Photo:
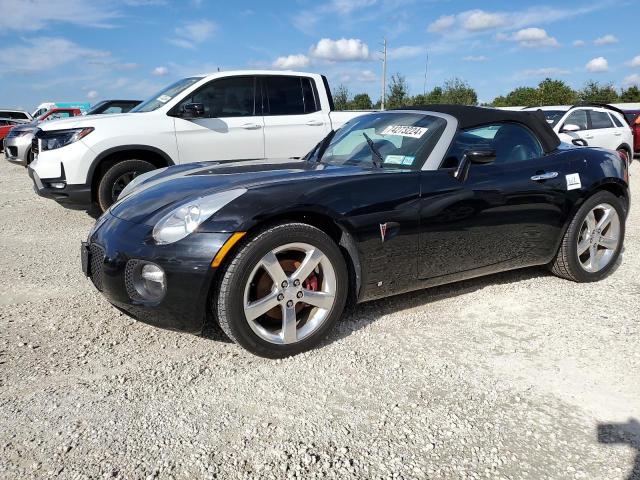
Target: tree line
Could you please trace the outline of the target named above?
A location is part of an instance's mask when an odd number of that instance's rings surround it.
[[[535,87],[517,87],[506,95],[497,97],[490,103],[483,105],[496,107],[562,105],[570,105],[581,101],[603,103],[624,103],[640,102],[640,90],[637,85],[618,90],[610,83],[603,84],[592,80],[586,82],[582,89],[575,90],[562,80],[546,78]],[[393,108],[434,104],[449,104],[478,105],[477,92],[465,81],[455,77],[445,81],[442,86],[437,86],[428,92],[411,96],[406,79],[403,75],[396,73],[390,79],[385,98],[385,108]],[[336,110],[359,110],[380,108],[380,99],[374,104],[367,92],[353,95],[346,86],[340,85],[333,94]]]

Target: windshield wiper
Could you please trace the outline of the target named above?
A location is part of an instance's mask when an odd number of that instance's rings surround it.
[[[373,155],[372,160],[374,167],[379,168],[384,161],[382,156],[375,144],[367,134],[363,131],[363,135]],[[380,163],[376,162],[375,158],[373,157],[377,157]]]

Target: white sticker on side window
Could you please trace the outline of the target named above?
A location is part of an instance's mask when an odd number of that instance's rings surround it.
[[[427,127],[404,126],[400,125],[389,125],[380,133],[383,135],[394,135],[406,137],[417,138],[421,137],[428,131]]]
[[[566,175],[567,190],[581,189],[581,181],[579,173],[572,173],[574,174],[570,174]]]
[[[161,103],[165,103],[172,99],[171,98],[171,97],[167,95],[162,95],[158,97],[157,96],[157,100],[161,102]]]

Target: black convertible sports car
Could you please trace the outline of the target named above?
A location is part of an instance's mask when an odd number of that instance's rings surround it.
[[[274,358],[295,354],[315,346],[340,317],[347,301],[359,302],[492,273],[536,265],[548,265],[556,275],[579,282],[597,281],[611,270],[622,247],[629,201],[627,166],[611,151],[562,144],[539,112],[513,112],[463,106],[434,106],[424,109],[377,112],[356,118],[318,144],[302,161],[198,163],[158,170],[139,176],[123,192],[121,199],[97,221],[82,248],[83,270],[112,304],[136,318],[166,328],[200,332],[207,318],[215,319],[230,338],[257,355]]]

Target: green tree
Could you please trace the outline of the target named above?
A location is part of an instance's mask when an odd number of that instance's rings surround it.
[[[349,103],[349,108],[355,110],[368,110],[373,108],[372,101],[367,93],[363,93],[359,94],[356,94],[353,98]]]
[[[588,102],[607,103],[614,103],[619,100],[619,96],[612,83],[601,85],[596,81],[591,80],[586,82],[584,87],[579,93],[580,100]]]
[[[478,101],[476,91],[465,81],[456,77],[446,80],[442,88],[441,101],[447,104],[472,105],[477,105]]]
[[[399,73],[397,73],[393,75],[392,74],[388,88],[388,93],[385,105],[386,108],[396,108],[408,105],[409,101],[408,92],[408,85],[406,81],[406,78]]]
[[[620,96],[620,102],[631,103],[640,102],[640,89],[636,85],[628,87],[626,90],[622,89]]]
[[[510,92],[505,96],[496,98],[493,103],[494,106],[508,107],[517,106],[539,106],[540,98],[538,89],[531,87],[518,87]]]
[[[347,87],[341,84],[337,88],[333,94],[334,106],[336,110],[344,110],[348,109],[350,93]]]
[[[576,92],[562,80],[554,80],[550,78],[547,78],[538,84],[539,105],[570,105],[576,103],[578,96]]]

